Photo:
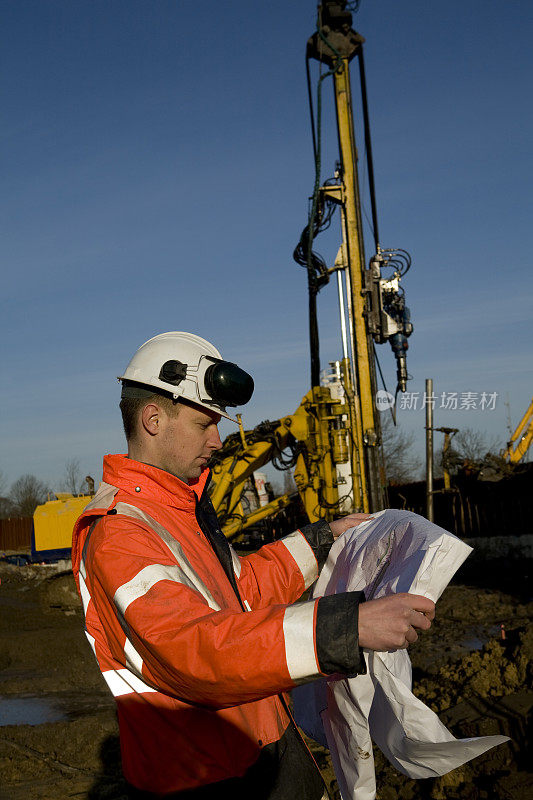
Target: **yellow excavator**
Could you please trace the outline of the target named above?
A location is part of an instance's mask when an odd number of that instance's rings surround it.
[[[353,29],[350,3],[324,0],[318,8],[317,27],[307,44],[306,58],[315,167],[315,179],[308,220],[294,253],[294,260],[308,272],[311,387],[294,413],[274,422],[264,422],[252,430],[245,430],[239,417],[240,433],[229,435],[212,460],[211,497],[226,536],[234,539],[267,518],[271,518],[295,501],[290,491],[253,509],[248,499],[254,473],[270,462],[279,469],[293,469],[296,489],[308,520],[329,519],[356,511],[372,511],[385,507],[385,477],[382,458],[379,410],[393,407],[395,398],[385,390],[377,392],[375,344],[390,341],[397,363],[397,391],[405,391],[408,378],[406,366],[407,339],[413,330],[400,281],[412,264],[408,253],[401,249],[383,249],[379,240],[363,52],[364,39]],[[339,301],[341,357],[330,365],[330,372],[321,378],[317,316],[317,294],[335,274]],[[321,181],[321,134],[323,85],[328,78],[333,86],[340,157],[332,178]],[[365,259],[355,133],[356,121],[364,131],[375,251],[368,264]],[[331,268],[313,248],[315,237],[330,225],[335,210],[340,214],[340,238],[338,254]],[[350,62],[358,61],[362,108],[360,119],[355,120],[351,86]],[[318,77],[313,91],[310,64],[318,61]]]
[[[501,454],[503,459],[512,464],[518,464],[526,455],[533,441],[533,397],[527,410],[518,424],[509,441],[506,448]]]

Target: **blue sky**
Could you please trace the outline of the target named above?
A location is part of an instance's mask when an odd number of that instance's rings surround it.
[[[2,44],[3,167],[2,454],[0,465],[8,483],[27,471],[57,487],[67,460],[79,457],[83,470],[100,478],[102,453],[123,450],[116,379],[138,345],[158,332],[177,329],[198,332],[255,375],[256,393],[243,415],[247,426],[292,412],[309,387],[306,278],[291,255],[305,222],[314,173],[304,66],[305,43],[315,26],[315,4],[309,0],[254,2],[135,0],[3,0]],[[410,250],[414,263],[404,283],[415,326],[409,350],[410,392],[423,391],[425,377],[434,378],[436,392],[497,392],[495,410],[435,411],[437,424],[477,428],[506,439],[506,394],[515,425],[531,398],[531,206],[533,113],[531,103],[533,13],[527,0],[453,0],[443,4],[419,0],[363,0],[353,24],[364,36],[381,243]],[[333,281],[319,296],[322,364],[340,356],[336,290]],[[332,175],[337,154],[331,87],[326,87],[323,178]],[[399,423],[423,442],[423,410],[399,410]],[[388,344],[377,348],[389,388],[395,383],[395,364]],[[336,223],[316,248],[331,262],[339,243]],[[370,207],[366,186],[362,196],[368,215]]]

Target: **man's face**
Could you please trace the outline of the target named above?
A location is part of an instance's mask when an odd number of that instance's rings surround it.
[[[217,426],[221,418],[219,414],[207,409],[203,409],[198,406],[180,404],[177,416],[164,415],[164,427],[158,440],[158,447],[159,467],[187,482],[198,478],[205,467],[208,460],[214,451],[218,450],[222,445]]]

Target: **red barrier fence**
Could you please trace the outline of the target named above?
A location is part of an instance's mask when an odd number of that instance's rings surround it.
[[[13,551],[29,550],[31,547],[31,539],[33,520],[31,517],[14,517],[16,518],[0,519],[0,551]]]

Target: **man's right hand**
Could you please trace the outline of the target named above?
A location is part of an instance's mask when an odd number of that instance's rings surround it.
[[[404,593],[399,593],[362,603],[359,607],[359,643],[361,647],[379,651],[389,651],[405,648],[417,640],[418,636],[415,629],[426,630],[431,627],[431,622],[435,614],[435,603],[429,599],[419,595]]]

